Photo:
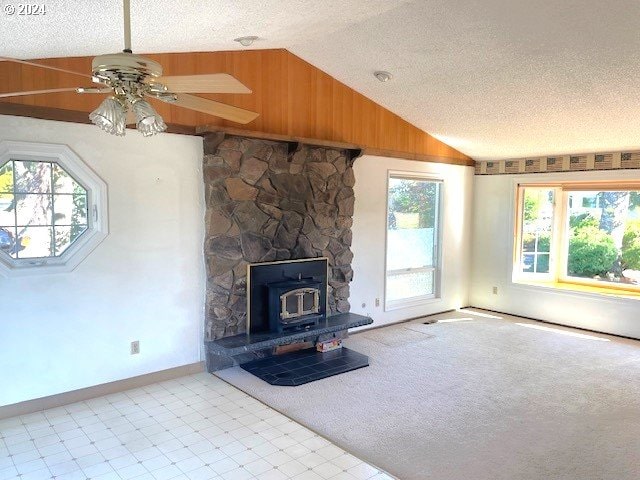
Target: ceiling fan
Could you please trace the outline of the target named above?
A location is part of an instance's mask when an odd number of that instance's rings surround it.
[[[63,88],[6,93],[0,93],[0,98],[63,92],[75,92],[81,94],[111,94],[89,116],[90,120],[106,132],[120,136],[125,135],[126,125],[134,123],[143,136],[150,136],[164,131],[167,127],[161,116],[157,113],[145,98],[153,98],[170,104],[204,113],[242,124],[249,123],[257,117],[257,113],[193,95],[189,93],[223,93],[246,94],[252,91],[234,77],[224,73],[177,76],[162,76],[162,65],[154,61],[132,53],[131,46],[130,0],[123,0],[124,12],[124,41],[125,47],[122,53],[101,55],[93,58],[91,75],[29,61],[0,57],[0,61],[6,61],[43,68],[90,78],[96,87]]]

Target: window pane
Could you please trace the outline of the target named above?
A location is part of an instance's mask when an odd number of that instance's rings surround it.
[[[9,162],[3,166],[0,170],[0,193],[7,192],[13,192],[13,162]]]
[[[47,193],[51,192],[51,163],[27,161],[14,161],[15,175],[15,191],[23,193]]]
[[[54,189],[55,193],[70,193],[86,194],[86,190],[79,184],[64,170],[57,164],[53,164],[53,175]]]
[[[640,192],[626,191],[579,191],[570,193],[569,197],[571,201],[568,210],[569,245],[567,263],[567,276],[627,284],[637,284],[640,277],[640,198]]]
[[[48,257],[62,254],[74,241],[88,229],[88,199],[86,189],[77,183],[59,164],[48,162],[13,160],[0,169],[0,191],[0,202],[0,252],[16,258],[27,258]]]
[[[428,267],[435,267],[438,259],[437,245],[439,213],[440,183],[435,181],[391,177],[389,181],[388,204],[387,259],[386,267],[388,274],[386,300],[396,300],[434,294],[433,280],[434,276],[433,271],[411,271]]]
[[[23,226],[52,225],[53,219],[52,199],[51,195],[29,194],[20,194],[16,195],[17,201],[17,226]]]
[[[87,199],[86,195],[72,195],[67,194],[63,195],[54,195],[54,209],[55,213],[54,218],[55,225],[66,225],[87,224]]]
[[[534,273],[535,271],[535,254],[523,254],[522,259],[523,264],[522,267],[522,271],[526,273]]]
[[[399,300],[411,297],[430,295],[434,294],[434,271],[427,272],[415,272],[390,275],[387,278],[387,301]]]
[[[544,254],[538,254],[536,260],[536,262],[535,271],[539,273],[549,273],[549,264],[550,256],[551,255],[547,254],[542,253]]]
[[[521,241],[521,256],[522,262],[521,271],[525,273],[548,273],[549,269],[551,236],[553,224],[553,211],[554,189],[547,189],[526,188],[523,194],[523,211]],[[543,256],[539,255],[541,252],[547,254]]]
[[[0,226],[11,225],[15,225],[15,216],[13,200],[14,200],[14,195],[5,193],[0,193]]]
[[[389,219],[387,270],[392,270],[433,266],[435,257],[435,244],[438,192],[440,183],[428,181],[390,178],[388,214]]]
[[[4,252],[9,255],[13,258],[16,258],[16,241],[15,243],[16,236],[15,227],[0,227],[0,251]]]
[[[41,227],[26,227],[18,230],[18,240],[16,249],[18,250],[18,258],[32,258],[49,257],[54,256],[53,243],[53,231],[52,227]]]
[[[74,225],[76,226],[55,227],[55,254],[58,256],[63,254],[67,249],[80,235],[86,231],[87,227],[86,225]]]

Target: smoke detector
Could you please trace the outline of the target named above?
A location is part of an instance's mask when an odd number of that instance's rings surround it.
[[[242,46],[247,47],[252,45],[259,37],[255,36],[245,36],[241,37],[238,37],[233,40],[241,44]]]
[[[392,77],[392,76],[393,75],[388,72],[384,71],[378,71],[374,72],[374,75],[379,81],[384,83],[389,81]]]

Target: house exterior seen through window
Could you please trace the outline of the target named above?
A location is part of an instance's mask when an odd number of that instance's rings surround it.
[[[516,282],[529,280],[553,283],[568,283],[611,288],[635,290],[640,289],[640,185],[618,182],[614,184],[596,183],[592,184],[570,183],[551,185],[519,185],[518,190],[517,231],[516,252],[514,262],[514,278]]]
[[[398,174],[389,175],[388,188],[385,309],[397,308],[437,297],[439,293],[440,271],[440,228],[442,185],[442,180],[416,176]]]
[[[0,168],[0,250],[14,259],[31,258],[59,257],[88,229],[87,190],[57,163],[11,159]]]
[[[0,266],[5,273],[14,272],[41,271],[45,268],[51,271],[71,270],[106,236],[106,221],[100,211],[106,197],[106,186],[67,146],[31,143],[3,142],[0,146]]]

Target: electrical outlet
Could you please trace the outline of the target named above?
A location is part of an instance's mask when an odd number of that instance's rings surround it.
[[[377,298],[375,300],[375,306],[378,307],[380,306],[380,300],[381,299]]]
[[[498,293],[498,288],[497,286],[493,286],[492,293],[493,291],[493,294],[497,295]]]
[[[136,340],[136,341],[131,342],[130,347],[130,351],[131,355],[138,354],[140,353],[140,342]]]

